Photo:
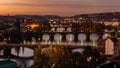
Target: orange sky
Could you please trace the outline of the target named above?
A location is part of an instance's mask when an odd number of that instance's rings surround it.
[[[8,13],[12,15],[17,14],[24,14],[39,15],[56,15],[67,16],[79,14],[86,13],[91,13],[106,12],[119,12],[120,10],[120,0],[106,0],[108,1],[102,0],[4,0],[0,2],[0,15],[4,14],[8,14]]]

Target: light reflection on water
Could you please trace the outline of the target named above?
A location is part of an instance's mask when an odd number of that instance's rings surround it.
[[[22,57],[28,57],[33,56],[33,50],[29,48],[24,48],[20,47],[20,49],[18,55],[15,48],[12,48],[11,50],[11,54]]]
[[[23,57],[29,57],[33,56],[34,52],[32,49],[28,48],[24,48],[23,50],[21,46],[18,54],[17,53],[17,52],[15,48],[12,48],[11,50],[11,54],[16,56]],[[35,63],[33,61],[32,59],[28,60],[23,59],[25,60],[21,59],[10,59],[11,61],[15,61],[20,68],[27,68],[23,66],[25,66],[25,64],[28,68]],[[5,58],[7,59],[0,59],[0,61],[9,60],[9,58]],[[0,53],[0,55],[3,55],[3,50],[1,50]]]

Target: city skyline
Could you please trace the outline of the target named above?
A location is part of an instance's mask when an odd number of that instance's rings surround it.
[[[11,15],[20,14],[36,15],[55,15],[66,16],[70,16],[80,14],[96,13],[105,12],[118,12],[120,11],[119,6],[120,8],[120,3],[119,5],[120,1],[118,0],[108,0],[110,1],[100,0],[101,1],[97,0],[5,0],[1,2],[0,3],[0,15],[11,14]]]

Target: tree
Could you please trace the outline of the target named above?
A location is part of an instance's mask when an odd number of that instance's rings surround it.
[[[48,63],[51,67],[60,68],[70,68],[71,66],[70,67],[71,63],[71,58],[72,58],[71,54],[72,54],[69,49],[65,46],[60,45],[62,46],[58,46],[52,47],[52,46],[47,49],[45,53],[48,57],[49,55],[49,59]]]
[[[71,60],[72,56],[71,57],[72,52],[70,52],[69,48],[68,48],[65,46],[64,46],[60,45],[62,46],[57,46],[53,47],[51,46],[44,51],[42,53],[41,48],[39,48],[35,49],[34,58],[35,68],[51,68],[49,67],[54,68],[71,68],[72,62],[71,64]]]
[[[73,64],[78,65],[85,63],[85,61],[86,61],[81,53],[77,52],[73,52],[72,55],[72,60],[73,58],[72,62]]]
[[[86,47],[83,53],[83,55],[86,60],[86,62],[92,62],[94,64],[98,62],[100,58],[100,52],[96,49],[92,49],[91,46],[87,46],[89,47]]]
[[[48,64],[47,64],[49,57],[47,56],[43,53],[42,54],[42,49],[43,48],[39,47],[35,49],[34,54],[34,67],[37,68],[49,68]]]
[[[105,46],[105,39],[99,39],[98,42],[98,46]]]
[[[4,37],[2,36],[0,36],[0,41],[1,43],[4,39]]]

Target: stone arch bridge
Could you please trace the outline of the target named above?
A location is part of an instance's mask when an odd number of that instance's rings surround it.
[[[33,55],[31,56],[26,57],[22,57],[15,55],[11,54],[11,50],[12,48],[16,48],[18,51],[20,47],[25,48],[29,48],[33,50],[34,53],[34,49],[40,46],[40,47],[44,48],[52,46],[54,47],[55,46],[63,46],[61,45],[55,44],[57,45],[53,44],[55,45],[47,44],[0,44],[0,50],[3,50],[3,55],[0,55],[0,58],[5,58],[18,59],[33,59]],[[62,45],[68,47],[72,50],[72,49],[76,49],[83,48],[83,49],[87,47],[87,46],[73,45]],[[100,46],[90,46],[93,48],[100,49],[104,49],[104,47]]]

